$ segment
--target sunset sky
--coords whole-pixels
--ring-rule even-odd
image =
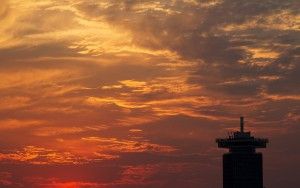
[[[267,149],[262,150],[264,157],[264,183],[267,188],[300,188],[299,172],[300,164],[300,27],[299,0],[0,0],[0,188],[218,188],[222,187],[222,155],[226,150],[218,149],[214,138],[226,137],[228,132],[238,129],[240,115],[245,116],[246,130],[259,137],[267,137],[271,141]]]

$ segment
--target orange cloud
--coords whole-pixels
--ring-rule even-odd
[[[123,140],[114,138],[110,138],[90,137],[83,137],[82,140],[89,143],[95,143],[97,144],[97,148],[104,153],[106,152],[109,153],[130,152],[163,152],[161,153],[168,152],[166,153],[176,151],[176,148],[174,148],[170,146],[166,146],[162,145],[154,144],[144,141],[139,141]]]
[[[0,161],[4,161],[23,162],[33,164],[76,164],[84,162],[84,160],[80,158],[75,156],[72,154],[68,152],[59,152],[54,150],[42,148],[40,147],[31,146],[27,146],[21,150],[14,153],[0,153]]]
[[[40,126],[46,123],[44,122],[46,121],[38,120],[25,120],[11,119],[7,119],[5,120],[0,120],[0,130],[4,131],[5,130],[12,130],[20,128],[33,127]]]

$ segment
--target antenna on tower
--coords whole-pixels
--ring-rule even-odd
[[[243,134],[244,130],[244,117],[242,117],[244,116],[240,117],[240,132],[242,132]]]

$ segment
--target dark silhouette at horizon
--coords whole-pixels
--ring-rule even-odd
[[[244,132],[244,118],[240,116],[240,130],[230,134],[228,138],[220,139],[216,139],[219,148],[228,148],[230,152],[223,154],[223,188],[263,188],[263,160],[262,153],[256,152],[256,148],[266,148],[266,144],[268,143],[268,139],[256,138],[252,136],[250,132]]]

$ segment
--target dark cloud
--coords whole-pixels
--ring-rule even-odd
[[[284,90],[279,83],[284,83],[287,88],[293,88],[294,84],[287,82],[287,75],[282,75],[282,70],[278,66],[276,71],[271,69],[277,61],[285,60],[288,64],[293,58],[291,54],[284,52],[289,49],[281,46],[287,43],[294,46],[300,43],[293,29],[289,32],[279,28],[276,30],[270,28],[260,29],[254,27],[240,31],[223,31],[222,28],[232,24],[242,25],[248,22],[255,22],[251,24],[276,24],[276,19],[271,23],[267,23],[266,17],[271,17],[281,12],[287,11],[292,15],[296,14],[297,1],[267,1],[263,2],[259,1],[221,1],[213,5],[206,7],[201,7],[201,4],[210,3],[214,3],[211,1],[198,1],[198,5],[190,5],[186,3],[178,1],[168,5],[161,2],[158,4],[161,9],[179,11],[176,13],[166,14],[162,11],[154,9],[146,9],[142,11],[138,11],[132,7],[136,5],[144,5],[142,1],[132,1],[120,3],[112,2],[108,8],[104,9],[95,4],[83,4],[78,7],[91,17],[104,17],[111,23],[131,30],[134,34],[133,42],[144,47],[155,49],[169,49],[178,53],[184,58],[198,60],[204,62],[204,64],[199,64],[199,70],[194,73],[201,76],[196,79],[208,89],[221,92],[226,95],[230,94],[245,95],[251,96],[260,94],[262,88],[267,87],[268,83],[255,79],[260,76],[278,75],[281,79],[269,83],[279,90]],[[258,59],[253,58],[251,52],[247,51],[246,48],[264,48],[270,50],[275,50],[280,48],[281,54],[279,59],[266,58],[261,60],[266,62],[270,62],[271,65],[266,67],[258,67],[254,64]],[[244,78],[247,77],[255,81],[226,85],[221,82],[236,80]]]
[[[267,91],[272,94],[294,95],[300,94],[299,93],[299,87],[296,86],[300,84],[298,77],[299,79],[300,70],[299,59],[300,49],[299,47],[295,47],[293,48],[287,49],[287,50],[283,52],[279,58],[275,60],[273,66],[273,71],[278,74],[276,75],[282,77],[282,79],[275,80],[270,82],[267,86]]]
[[[210,10],[207,15],[205,20],[202,25],[205,28],[218,27],[224,24],[241,24],[254,18],[257,17],[269,15],[281,11],[286,10],[296,12],[297,2],[296,0],[289,0],[283,2],[279,0],[271,1],[273,0],[267,0],[263,2],[256,0],[250,2],[246,0],[236,1],[228,0],[224,0],[215,7]]]

